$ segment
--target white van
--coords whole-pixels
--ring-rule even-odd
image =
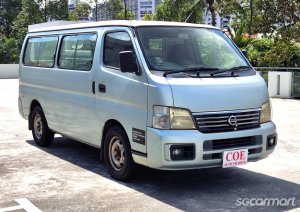
[[[242,53],[228,37],[219,29],[209,26],[183,23],[128,21],[109,21],[105,22],[84,23],[33,29],[29,31],[25,39],[20,58],[19,110],[22,117],[28,120],[29,127],[38,146],[49,146],[56,133],[99,148],[101,157],[105,162],[109,172],[115,179],[124,180],[132,178],[137,172],[137,164],[157,169],[170,170],[193,169],[211,167],[232,167],[261,159],[272,153],[277,142],[276,128],[271,119],[271,108],[266,85],[262,77],[258,75]]]

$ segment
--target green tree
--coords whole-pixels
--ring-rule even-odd
[[[111,0],[107,2],[107,10],[108,14],[110,14],[112,20],[114,20],[118,19],[118,15],[124,10],[124,6],[121,0]]]
[[[68,20],[68,0],[50,0],[52,1],[48,1],[46,8],[47,19],[54,20]]]
[[[69,20],[74,21],[76,21],[86,17],[90,14],[91,8],[89,4],[87,3],[82,3],[78,2],[75,7],[74,11],[70,12],[69,15]]]
[[[15,18],[21,10],[21,0],[0,0],[0,34],[3,34],[9,37],[12,31],[12,28],[13,22]]]
[[[297,0],[263,0],[265,1],[257,0],[245,0],[241,1],[235,0],[218,0],[217,8],[220,14],[223,15],[231,14],[234,15],[235,23],[234,21],[233,25],[239,25],[243,20],[246,24],[246,31],[250,34],[262,33],[266,35],[271,33],[278,32],[278,30],[283,29],[285,31],[291,28],[288,26],[298,23],[300,20],[299,14],[300,12],[300,2]]]
[[[216,16],[217,1],[215,0],[165,0],[158,6],[157,11],[154,15],[153,18],[155,20],[178,21],[182,22],[201,23],[203,15],[202,14],[204,10],[205,7],[211,12],[212,16],[212,25],[215,26],[216,24],[215,20]]]
[[[251,35],[250,35],[247,33],[245,33],[246,25],[246,23],[242,21],[238,28],[235,29],[231,27],[228,30],[228,32],[230,36],[237,46],[242,49],[246,47],[252,40]]]
[[[288,41],[293,40],[296,42],[300,43],[300,38],[299,34],[300,30],[300,22],[299,22],[292,24],[288,26],[278,29],[278,35],[282,38]]]
[[[197,23],[201,23],[203,18],[203,13],[202,13],[204,5],[204,1],[194,0],[166,0],[157,6],[156,12],[153,15],[153,20],[166,21],[175,21],[184,22]]]
[[[22,0],[22,9],[20,13],[17,16],[14,22],[12,29],[13,36],[15,37],[17,44],[18,47],[21,48],[23,42],[28,30],[28,26],[34,24],[40,23],[43,22],[43,14],[38,3],[33,0]]]
[[[286,40],[281,40],[275,39],[274,44],[271,49],[267,53],[264,58],[264,59],[268,64],[270,66],[292,67],[299,67],[300,65],[300,45]]]
[[[269,66],[267,62],[264,59],[264,58],[268,51],[270,51],[270,50],[274,44],[274,43],[273,39],[263,38],[262,39],[258,39],[254,40],[246,47],[247,51],[248,58],[252,65],[255,66]]]
[[[116,19],[117,20],[125,20],[125,10],[123,9],[122,11],[117,14]],[[126,15],[126,20],[133,20],[135,18],[133,13],[132,12],[127,10]]]
[[[263,38],[261,39],[257,39],[252,41],[247,47],[248,54],[248,58],[253,66],[264,66],[269,67],[273,66],[284,67],[300,67],[300,45],[292,42],[281,39],[275,38],[276,39],[268,38]]]
[[[153,15],[147,12],[142,19],[143,20],[145,21],[149,21],[153,20]]]
[[[1,36],[0,39],[0,64],[6,64],[13,63],[17,63],[19,58],[19,50],[17,46],[16,41],[14,38],[8,38],[5,36]]]

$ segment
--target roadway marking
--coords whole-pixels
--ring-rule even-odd
[[[23,209],[22,206],[11,206],[13,207],[9,207],[0,209],[0,212],[4,212],[13,211],[21,209]]]
[[[28,212],[43,212],[35,206],[26,198],[22,198],[14,200],[19,204],[18,206],[14,206],[0,209],[0,212],[6,212],[18,210],[23,209]]]

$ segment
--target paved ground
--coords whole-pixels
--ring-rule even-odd
[[[248,210],[255,211],[267,211],[300,210],[300,132],[299,128],[300,122],[300,100],[287,100],[273,99],[274,119],[278,127],[279,141],[275,152],[269,157],[261,161],[249,164],[240,168],[220,169],[208,169],[184,172],[171,172],[157,171],[144,168],[137,179],[128,183],[115,182],[108,174],[103,163],[98,160],[98,150],[88,146],[69,139],[58,137],[50,148],[41,148],[36,146],[32,140],[31,132],[27,130],[27,123],[18,114],[17,104],[18,80],[0,80],[0,211],[15,206],[23,205],[15,199],[25,198],[42,211],[179,211],[244,211]],[[294,204],[287,207],[242,207],[236,205],[238,198],[294,198]]]

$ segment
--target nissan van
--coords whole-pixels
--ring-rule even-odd
[[[219,29],[205,25],[169,22],[117,21],[69,24],[46,27],[37,27],[30,29],[25,39],[20,57],[19,82],[19,111],[22,117],[28,120],[28,126],[37,145],[45,147],[51,144],[56,133],[99,148],[100,157],[104,160],[108,170],[112,177],[118,180],[125,180],[133,178],[137,172],[137,164],[161,170],[183,170],[216,167],[226,168],[245,164],[250,161],[257,161],[272,153],[277,142],[276,128],[271,119],[271,106],[265,81],[254,69],[234,43]]]

